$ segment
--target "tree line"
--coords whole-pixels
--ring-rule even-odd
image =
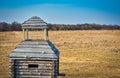
[[[117,30],[120,30],[120,26],[118,25],[106,25],[94,24],[90,24],[87,23],[83,24],[48,24],[50,30],[115,30],[113,29]],[[21,23],[16,22],[12,22],[11,24],[4,22],[0,22],[0,31],[21,31],[22,29]]]
[[[50,29],[53,30],[115,30],[113,29],[118,30],[120,30],[120,26],[118,25],[106,25],[94,24],[90,24],[87,23],[83,24],[75,24],[77,25],[67,24],[68,25],[64,24],[49,24]]]
[[[21,31],[22,29],[21,24],[17,22],[12,22],[11,24],[4,22],[0,22],[0,31]]]

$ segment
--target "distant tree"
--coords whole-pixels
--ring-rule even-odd
[[[10,31],[10,25],[9,24],[5,22],[1,22],[0,25],[0,31]]]
[[[0,25],[0,31],[3,31],[3,26],[1,22]]]
[[[13,31],[18,31],[22,30],[21,24],[17,22],[12,22],[11,27]]]

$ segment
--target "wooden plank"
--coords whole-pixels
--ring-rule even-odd
[[[32,52],[27,52],[21,51],[23,52],[18,51],[14,51],[12,52],[17,54],[18,53],[25,53],[23,54],[28,53],[41,54],[56,54],[52,52],[42,52],[44,51],[39,52],[33,51],[35,52],[30,51]]]
[[[15,64],[15,66],[27,66],[32,64],[33,65],[34,64],[40,66],[46,66],[51,67],[52,66],[56,67],[56,65],[52,64],[46,64],[34,63],[29,63],[25,64],[26,63],[22,64]]]
[[[24,76],[16,75],[16,78],[51,78],[51,76],[27,76],[29,75]]]
[[[30,45],[34,44],[39,45],[46,45],[50,44],[46,41],[42,40],[43,41],[24,41],[19,44],[26,44]]]
[[[54,53],[53,49],[49,48],[18,48],[14,49],[14,51],[18,52],[16,51],[21,52],[42,52],[40,51],[45,52],[53,52]],[[54,48],[54,50],[55,50],[55,49]]]
[[[50,60],[17,60],[16,63],[54,63]]]
[[[15,69],[15,72],[33,72],[31,71],[36,72],[36,71],[39,72],[46,72],[57,73],[57,70],[53,69],[30,69],[26,68],[23,68],[19,69]],[[14,73],[14,69],[13,69],[8,72]]]
[[[15,66],[24,66],[22,65],[27,66],[30,64],[38,64],[40,66],[57,66],[51,63],[40,63],[42,64],[38,63],[33,63],[29,62],[31,63],[15,63]]]
[[[17,68],[16,67],[15,71],[25,71],[23,70],[30,71],[35,71],[33,70],[40,71],[53,71],[55,70],[50,68],[48,69],[39,69],[29,68],[31,69],[25,68],[19,68],[21,69]],[[11,71],[12,71],[12,70],[11,69]]]
[[[16,69],[15,72],[48,72],[53,73],[57,73],[57,71],[51,70],[39,70],[35,69],[37,70],[33,69],[24,69],[26,70],[22,69]],[[9,71],[12,72],[12,71],[13,70]]]
[[[21,56],[19,57],[27,57],[25,58],[33,57],[37,57],[35,58],[40,57],[51,58],[49,57],[53,58],[57,58],[57,56],[53,53],[41,53],[37,52],[33,53],[29,52],[19,52],[15,53],[11,53],[13,54],[11,56],[17,57]],[[17,56],[14,56],[15,55]]]
[[[32,71],[24,72],[18,72],[17,70],[16,74],[22,74],[20,75],[25,74],[29,75],[28,74],[41,75],[53,75],[53,73],[49,72],[39,71],[41,72],[36,71]]]
[[[28,68],[28,66],[16,66],[14,67],[15,69],[20,68],[18,69],[22,68],[35,69],[53,69],[53,66],[38,66],[38,68]]]
[[[15,50],[10,54],[15,53],[19,53],[17,52],[23,53],[21,52],[25,53],[29,52],[27,53],[44,53],[42,54],[49,53],[47,54],[51,53],[55,54],[55,52],[51,50],[43,50],[45,49],[37,50],[28,50],[24,49],[26,50],[22,49],[24,50]]]
[[[39,77],[44,76],[58,76],[58,74],[50,73],[45,73],[39,72],[41,73],[32,72],[28,73],[24,72],[19,72],[21,73],[17,73],[14,75],[20,75],[20,76],[24,75],[28,75],[29,77],[29,75],[34,76],[41,76]]]
[[[38,65],[38,69],[40,67],[55,67],[56,68],[58,66],[52,65],[46,65],[34,64],[34,65]],[[33,63],[29,63],[31,64],[23,65],[15,65],[15,67],[27,67],[27,68],[29,67],[27,66],[32,64],[33,65]],[[14,66],[10,66],[8,67],[12,67]]]
[[[15,58],[19,57],[17,58],[21,57],[26,58],[32,57],[39,58],[56,58],[58,57],[54,54],[43,54],[31,53],[11,53],[11,56],[9,57],[15,57],[13,58],[17,57]]]
[[[58,58],[46,58],[34,57],[27,58],[25,57],[15,57],[9,56],[10,59],[23,60],[56,60]]]
[[[37,45],[25,44],[27,45],[23,44],[25,45],[18,45],[17,48],[41,48],[50,49],[51,47],[52,46],[46,45]]]
[[[58,63],[54,63],[50,61],[32,61],[28,60],[30,61],[16,61],[15,65],[25,65],[32,64],[45,65],[50,66],[53,65],[51,66],[55,65],[53,66],[58,66]]]

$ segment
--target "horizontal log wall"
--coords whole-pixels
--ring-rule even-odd
[[[10,75],[10,78],[56,78],[59,72],[59,60],[58,59],[56,60],[15,60],[11,59],[9,60],[10,64],[9,66],[10,72],[9,71]],[[29,65],[38,65],[38,67],[37,67],[33,68],[35,67],[29,68],[28,64]]]

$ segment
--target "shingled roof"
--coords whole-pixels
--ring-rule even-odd
[[[37,41],[22,41],[14,50],[9,56],[9,57],[15,59],[13,58],[17,58],[26,59],[24,58],[38,59],[38,58],[41,59],[47,59],[45,60],[50,59],[55,59],[59,57],[59,52],[57,48],[51,43],[53,42],[47,41],[39,41],[35,40]]]
[[[48,28],[47,23],[43,21],[40,17],[34,16],[32,17],[23,23],[22,26],[23,29],[43,29]]]

